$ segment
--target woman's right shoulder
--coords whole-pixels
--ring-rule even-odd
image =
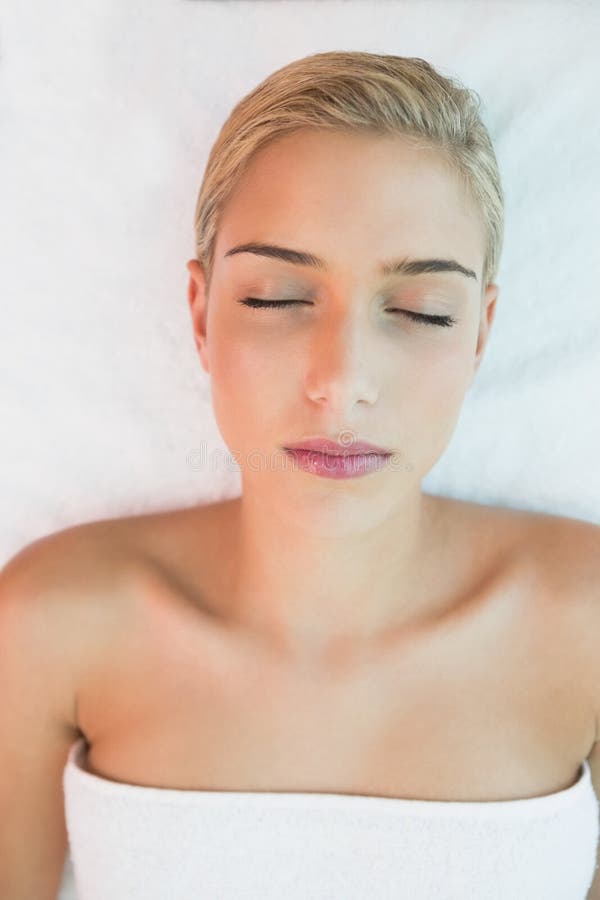
[[[95,521],[76,525],[42,536],[25,545],[10,557],[0,569],[0,610],[5,618],[20,622],[26,634],[47,634],[47,640],[61,641],[65,657],[91,661],[96,649],[101,650],[115,635],[132,608],[136,592],[132,588],[143,572],[143,562],[135,548],[135,543],[127,539],[126,521],[116,519]]]
[[[3,585],[9,583],[15,589],[33,591],[32,603],[36,598],[41,601],[43,595],[54,597],[88,595],[96,588],[111,584],[116,585],[135,569],[136,561],[133,542],[127,540],[127,520],[106,519],[77,524],[42,536],[21,547],[0,569],[0,580]]]
[[[46,728],[49,735],[61,735],[57,745],[61,763],[71,740],[80,732],[77,702],[79,687],[102,671],[103,661],[118,644],[119,624],[127,618],[127,591],[116,586],[127,581],[123,559],[119,562],[108,532],[95,524],[76,526],[34,540],[20,548],[0,568],[0,679],[2,691],[8,698],[8,707],[0,718],[0,725],[14,730],[16,737],[31,734],[27,729]]]

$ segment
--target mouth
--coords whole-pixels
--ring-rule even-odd
[[[311,438],[296,443],[287,445],[283,449],[289,451],[299,450],[315,452],[326,456],[341,457],[371,455],[390,456],[393,451],[387,449],[366,441],[354,441],[348,445],[326,438]]]
[[[336,479],[358,478],[375,472],[382,468],[387,466],[392,454],[385,452],[359,452],[355,445],[351,453],[347,449],[342,453],[323,452],[319,450],[296,447],[292,448],[283,448],[288,456],[292,458],[299,469],[312,475],[325,478]],[[369,444],[370,449],[375,445]]]

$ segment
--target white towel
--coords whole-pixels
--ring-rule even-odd
[[[131,785],[102,778],[84,769],[85,743],[81,738],[72,745],[63,777],[68,830],[79,900],[282,900],[543,900],[585,900],[595,870],[599,828],[598,805],[586,759],[574,786],[550,795],[520,800],[481,802],[421,801],[345,794],[169,790]]]

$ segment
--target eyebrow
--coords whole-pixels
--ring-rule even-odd
[[[396,274],[409,275],[416,275],[443,272],[456,272],[477,280],[477,274],[472,270],[451,259],[432,258],[428,259],[414,259],[406,258],[381,263],[379,271],[382,275],[387,276]],[[233,247],[224,254],[225,257],[240,253],[248,253],[273,258],[294,264],[309,266],[328,273],[329,267],[325,261],[311,253],[299,251],[271,244],[252,242]]]

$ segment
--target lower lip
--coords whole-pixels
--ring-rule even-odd
[[[321,453],[316,451],[299,449],[291,450],[285,449],[286,454],[294,459],[301,469],[308,472],[322,477],[338,479],[345,478],[354,478],[363,476],[380,469],[386,465],[392,454],[379,454],[375,453],[338,456]]]

